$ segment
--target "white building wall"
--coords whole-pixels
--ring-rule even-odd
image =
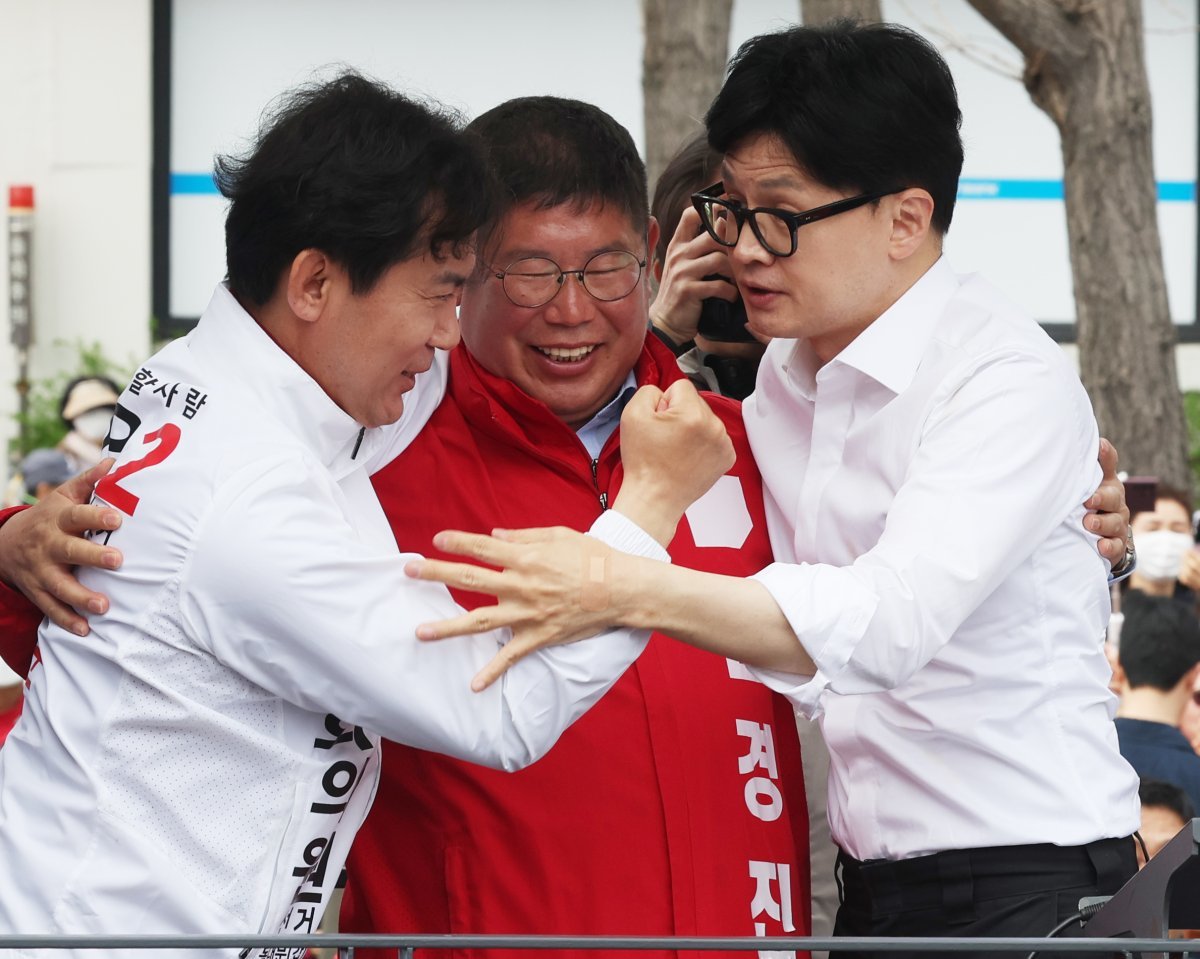
[[[100,341],[111,358],[131,363],[149,353],[151,329],[151,169],[152,33],[151,0],[0,0],[0,201],[6,200],[9,184],[31,183],[37,201],[33,288],[36,334],[30,374],[34,380],[71,367],[77,354],[76,341]],[[615,114],[640,138],[641,120],[634,73],[641,43],[636,0],[620,0],[609,13],[621,29],[599,46],[605,63],[593,66],[584,51],[572,48],[580,59],[573,70],[547,59],[525,65],[488,31],[454,35],[430,28],[419,35],[452,41],[452,50],[422,66],[385,44],[396,62],[379,52],[364,66],[408,88],[427,90],[472,113],[508,96],[543,91],[595,100]],[[5,293],[0,293],[0,452],[15,433],[16,370]],[[781,26],[794,8],[794,0],[739,0],[735,7],[734,42],[752,33]],[[888,0],[887,12],[936,34],[938,16],[956,6]],[[314,50],[304,71],[293,64],[245,109],[254,118],[270,96],[304,77],[308,68],[331,62],[328,52]],[[1181,386],[1200,390],[1200,343],[1179,347]],[[241,30],[281,4],[279,0],[242,0]],[[291,44],[274,43],[266,59],[282,70]],[[176,132],[204,130],[199,116],[175,117]],[[1168,84],[1194,90],[1194,72],[1182,77],[1168,70]],[[1168,0],[1165,7],[1148,5],[1148,19],[1162,19],[1180,3]],[[227,19],[216,17],[223,45],[236,39]],[[485,104],[471,85],[482,76],[490,78]],[[216,259],[203,277],[206,291],[219,276]],[[1155,43],[1175,32],[1154,21]],[[547,21],[574,30],[568,14]],[[210,18],[223,4],[206,2],[201,8]],[[1157,127],[1171,127],[1170,118],[1156,112]],[[957,215],[966,230],[968,205],[963,203]],[[550,45],[561,53],[572,44],[565,39]],[[1176,98],[1156,96],[1156,111]],[[423,4],[413,9],[428,18],[436,16]],[[244,136],[253,124],[232,124]],[[554,5],[567,14],[573,2]],[[181,52],[180,72],[190,63]],[[236,83],[245,92],[245,76]]]
[[[77,340],[102,342],[107,355],[122,362],[139,360],[149,352],[151,323],[151,5],[150,0],[0,0],[0,201],[7,210],[8,185],[29,183],[36,189],[33,294],[35,343],[31,356],[31,380],[73,367]],[[10,338],[5,247],[4,290],[0,295],[0,452],[15,433],[17,365]]]

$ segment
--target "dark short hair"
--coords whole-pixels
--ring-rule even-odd
[[[1188,604],[1169,597],[1151,596],[1131,589],[1122,599],[1123,622],[1120,630],[1119,662],[1131,687],[1149,687],[1164,691],[1172,690],[1200,660],[1200,621]]]
[[[624,213],[641,229],[648,218],[646,169],[629,132],[601,108],[581,101],[550,96],[533,96],[510,99],[475,118],[466,129],[482,141],[497,197],[496,221],[516,205],[532,202],[541,210],[569,204],[581,209],[595,203],[612,206]]]
[[[1156,511],[1158,500],[1166,500],[1178,503],[1185,511],[1190,519],[1192,515],[1192,500],[1190,495],[1186,490],[1159,482],[1155,487],[1154,506],[1149,510],[1139,509],[1130,511],[1130,520],[1143,512],[1152,512]]]
[[[387,269],[428,249],[437,257],[449,250],[459,252],[489,216],[490,204],[480,151],[462,131],[460,118],[442,107],[409,99],[383,84],[352,72],[343,72],[331,80],[307,85],[283,95],[266,114],[255,144],[247,155],[217,157],[214,176],[221,193],[231,201],[225,224],[228,279],[232,291],[259,306],[271,299],[282,273],[300,251],[311,247],[322,251],[348,271],[354,293],[368,292]]]
[[[660,233],[655,253],[658,262],[665,261],[666,252],[683,212],[689,207],[691,195],[711,185],[721,161],[721,155],[710,147],[706,133],[702,132],[687,141],[671,159],[661,173],[654,189],[650,210],[660,226]]]
[[[1186,791],[1179,786],[1159,780],[1143,778],[1139,784],[1139,798],[1142,806],[1162,807],[1174,812],[1186,823],[1196,815]]]
[[[821,26],[801,26],[752,38],[741,46],[732,61],[724,84],[706,115],[707,134],[713,148],[725,154],[748,137],[765,133],[779,138],[806,173],[828,187],[857,193],[912,187],[925,188],[934,200],[933,229],[944,235],[951,222],[963,159],[960,134],[961,118],[954,82],[947,64],[933,46],[915,32],[895,24],[837,20]]]

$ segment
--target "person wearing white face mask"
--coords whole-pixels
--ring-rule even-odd
[[[1154,596],[1176,597],[1190,602],[1200,588],[1200,555],[1193,538],[1189,497],[1182,491],[1158,483],[1153,510],[1131,510],[1130,526],[1137,543],[1137,565],[1120,589],[1113,587],[1113,610],[1107,630],[1106,653],[1116,676],[1118,672],[1116,668],[1124,617],[1122,609],[1124,593],[1131,590]]]
[[[67,458],[68,477],[94,467],[101,461],[101,451],[118,399],[120,387],[107,377],[88,374],[71,379],[65,386],[59,404],[59,415],[68,432],[55,446],[55,450]],[[19,469],[0,491],[0,507],[14,506],[28,501],[25,485]],[[55,480],[50,487],[58,485],[59,480]]]
[[[1144,535],[1139,542],[1139,571],[1144,579],[1149,581],[1149,585],[1170,587],[1167,592],[1173,591],[1173,584],[1181,572],[1185,554],[1193,549],[1194,543],[1190,534],[1161,529]],[[1151,593],[1157,590],[1144,590]]]
[[[75,473],[89,468],[100,462],[102,445],[107,433],[120,390],[109,378],[100,376],[85,376],[70,381],[64,390],[60,411],[63,420],[69,428],[69,432],[59,443],[57,448],[67,456]]]
[[[1170,596],[1176,593],[1178,584],[1193,590],[1200,585],[1200,555],[1196,555],[1191,522],[1191,508],[1183,492],[1159,485],[1154,510],[1135,513],[1130,520],[1138,550],[1137,566],[1129,580],[1129,587],[1151,595]]]

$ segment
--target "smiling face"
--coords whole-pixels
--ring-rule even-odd
[[[569,203],[545,209],[526,202],[513,208],[497,223],[484,257],[490,270],[482,262],[464,291],[459,315],[466,347],[487,370],[514,383],[575,429],[583,425],[615,396],[640,355],[646,331],[648,304],[646,269],[631,294],[613,302],[599,301],[583,288],[576,276],[567,276],[553,300],[534,309],[515,305],[508,298],[496,274],[523,257],[540,257],[552,260],[563,270],[581,270],[592,257],[604,251],[625,250],[642,260],[657,241],[657,226],[631,222],[629,216],[614,206],[594,204],[581,208]]]
[[[436,349],[451,350],[459,340],[455,304],[474,263],[473,254],[439,259],[428,253],[392,265],[367,293],[354,293],[344,270],[332,262],[328,263],[329,301],[321,320],[313,324],[301,364],[344,411],[361,425],[372,427],[396,421],[403,411],[404,394],[413,388],[415,374],[429,369]]]
[[[823,362],[832,358],[887,309],[937,259],[937,241],[915,220],[905,223],[905,214],[917,214],[921,191],[906,190],[799,228],[795,254],[777,258],[758,242],[748,224],[742,230],[736,246],[729,251],[730,265],[746,306],[750,330],[762,336],[806,339]],[[726,198],[750,208],[767,207],[800,213],[853,195],[859,191],[836,190],[816,181],[799,166],[790,151],[774,135],[759,134],[740,142],[725,156],[722,171]]]

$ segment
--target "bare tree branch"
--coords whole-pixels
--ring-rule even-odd
[[[987,36],[962,33],[954,23],[953,19],[945,14],[945,4],[939,0],[900,0],[900,7],[904,10],[907,19],[919,25],[921,33],[933,40],[943,52],[956,52],[982,68],[1007,79],[1022,80],[1024,59],[1013,52],[1010,45],[997,38],[991,30]],[[957,8],[962,0],[946,0]]]
[[[1064,188],[1082,375],[1102,429],[1121,450],[1122,460],[1138,472],[1154,474],[1174,485],[1190,489],[1186,430],[1174,359],[1175,328],[1170,316],[1157,220],[1157,190],[1152,159],[1151,107],[1144,51],[1144,31],[1139,0],[968,0],[1025,55],[1024,83],[1036,105],[1049,115],[1060,131],[1064,165]]]

